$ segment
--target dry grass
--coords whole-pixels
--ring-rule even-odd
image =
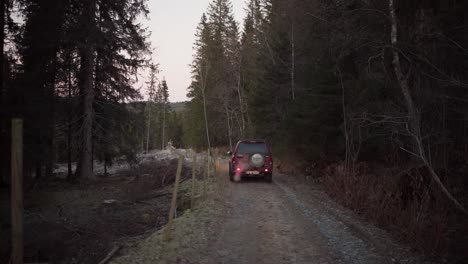
[[[168,188],[163,188],[173,184],[177,166],[177,160],[159,161],[155,160],[140,165],[132,169],[121,170],[115,175],[108,177],[100,177],[95,181],[88,181],[84,179],[73,183],[62,180],[39,181],[33,189],[28,189],[25,194],[25,258],[26,262],[71,263],[98,263],[115,244],[135,236],[144,236],[166,224],[171,198],[171,194]],[[0,247],[0,263],[7,263],[9,256],[9,243],[7,239],[10,226],[8,222],[0,221],[1,232]],[[189,207],[190,203],[185,191],[181,191],[177,206],[179,214]],[[188,167],[183,167],[183,177],[187,179],[191,171]],[[0,213],[6,216],[7,207],[0,204]],[[103,203],[107,200],[114,200],[111,204]],[[10,196],[1,196],[6,199]]]
[[[178,159],[174,159],[166,162],[148,162],[140,164],[137,168],[122,173],[129,175],[134,175],[133,179],[126,189],[127,200],[135,202],[155,197],[155,196],[160,195],[158,190],[160,190],[165,187],[174,183]],[[182,180],[188,179],[191,174],[191,169],[183,165],[182,174]]]
[[[449,248],[456,239],[450,235],[450,231],[457,227],[457,223],[450,220],[453,216],[453,212],[440,194],[432,190],[430,180],[425,169],[420,167],[409,168],[405,170],[376,168],[369,168],[368,164],[360,163],[355,168],[354,173],[345,173],[343,164],[334,164],[327,167],[323,170],[323,182],[328,193],[341,203],[357,212],[373,222],[397,235],[401,240],[406,241],[427,254],[437,256],[449,254]],[[466,228],[463,229],[459,232],[466,232]]]

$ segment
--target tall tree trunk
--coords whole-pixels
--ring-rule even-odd
[[[9,155],[10,143],[9,145],[8,127],[7,123],[9,119],[7,113],[7,89],[5,86],[5,73],[4,66],[5,62],[4,57],[5,22],[6,0],[0,0],[0,66],[0,185],[4,184],[7,180],[9,173],[9,166],[10,166],[8,157]]]
[[[292,98],[294,101],[296,96],[295,93],[295,48],[294,29],[294,22],[292,22],[291,25],[291,88]]]
[[[151,115],[152,109],[150,99],[147,104],[148,114],[147,126],[146,137],[146,153],[148,153],[149,149],[150,132],[151,120]]]
[[[82,101],[83,99],[82,109],[83,113],[82,132],[82,139],[79,168],[79,177],[94,179],[92,159],[92,145],[93,117],[94,113],[93,108],[94,99],[93,72],[95,60],[95,46],[93,34],[93,30],[95,26],[96,12],[96,0],[87,0],[84,15],[86,19],[85,28],[88,32],[84,41],[83,45],[80,50],[81,59],[80,86],[83,96]]]
[[[53,122],[53,118],[50,118],[51,120],[49,124],[48,129],[47,140],[46,145],[47,143],[47,153],[45,165],[45,176],[48,177],[52,177],[53,175],[53,165],[55,160],[54,141],[54,136],[55,130],[54,132]]]
[[[344,171],[346,177],[347,175],[349,170],[350,156],[351,156],[350,141],[347,118],[346,106],[345,87],[343,81],[342,73],[340,68],[338,66],[337,69],[339,75],[342,92],[342,99],[341,97],[343,120],[343,129],[345,140],[345,166]]]
[[[107,168],[108,164],[107,163],[107,159],[108,159],[106,154],[104,154],[104,176],[107,176]]]
[[[208,77],[208,66],[210,65],[206,65],[207,70],[206,71],[204,76],[202,70],[200,70],[201,84],[201,89],[203,100],[203,115],[205,119],[206,143],[207,141],[208,147],[208,155],[209,157],[211,146],[210,137],[210,133],[208,127],[208,114],[206,110],[206,84]]]
[[[163,102],[163,114],[162,112],[163,116],[162,129],[162,150],[166,149],[165,148],[165,131],[166,115],[166,102]]]
[[[209,134],[209,130],[207,116],[206,98],[205,92],[203,87],[202,91],[203,101],[203,103],[204,117],[206,133],[208,148],[209,150],[211,147],[210,138]]]
[[[204,113],[205,125],[207,140],[208,147],[207,152],[207,167],[206,171],[205,176],[206,177],[204,182],[205,182],[204,194],[206,194],[206,178],[209,178],[210,176],[210,164],[211,146],[209,132],[207,116],[206,100],[205,89],[205,84],[203,84],[204,87],[202,88],[203,104]]]
[[[246,113],[244,105],[243,95],[241,83],[241,70],[239,66],[239,69],[237,83],[237,90],[239,102],[239,104],[241,112],[241,120],[242,124],[241,129],[241,137],[243,137],[245,133],[246,127],[246,122],[245,117]]]
[[[392,50],[393,61],[392,61],[395,73],[405,101],[408,113],[408,119],[409,131],[414,140],[416,152],[423,163],[428,170],[433,180],[442,192],[454,205],[458,210],[466,214],[468,214],[466,210],[452,195],[441,181],[437,173],[436,173],[427,157],[426,150],[424,149],[421,132],[420,117],[418,112],[415,107],[413,99],[411,95],[408,80],[406,76],[403,73],[400,60],[400,56],[397,49],[395,48],[398,43],[398,23],[395,9],[394,0],[389,0],[389,5],[391,24],[391,43],[394,48]]]
[[[95,152],[95,141],[93,136],[91,136],[91,169],[94,173],[94,168]],[[93,135],[93,131],[91,134]],[[94,115],[94,112],[93,113]]]
[[[55,158],[54,143],[54,135],[55,131],[54,124],[54,115],[55,111],[54,100],[54,96],[56,77],[56,70],[57,62],[55,58],[53,58],[49,69],[50,78],[47,85],[45,89],[46,97],[49,102],[47,107],[48,109],[47,111],[49,115],[46,119],[46,127],[45,140],[46,138],[45,147],[45,176],[50,178],[53,174],[53,166]]]
[[[231,118],[227,104],[225,104],[225,110],[227,121],[228,134],[229,144],[231,150],[233,149],[232,138],[232,133]]]
[[[210,169],[209,162],[210,164],[211,146],[208,123],[207,109],[206,102],[206,86],[208,75],[208,67],[209,66],[207,63],[205,75],[204,77],[202,71],[200,71],[200,75],[202,79],[202,86],[201,88],[203,100],[203,105],[204,117],[206,134],[208,147],[207,154],[207,159],[208,163],[207,164],[207,168],[206,177],[209,177],[210,173]]]
[[[67,155],[68,171],[67,178],[70,179],[72,178],[72,65],[71,67],[72,62],[72,58],[71,53],[69,58],[68,81],[68,109],[67,140]]]

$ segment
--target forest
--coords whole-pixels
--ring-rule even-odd
[[[52,178],[55,163],[68,163],[68,180],[94,179],[93,160],[109,164],[121,156],[130,161],[139,153],[164,148],[170,139],[176,147],[208,151],[217,147],[231,150],[239,138],[266,138],[271,144],[279,167],[291,173],[306,174],[322,184],[335,199],[428,254],[461,254],[466,249],[467,235],[466,219],[468,204],[468,59],[468,2],[461,0],[440,1],[430,0],[249,0],[245,2],[246,18],[240,23],[235,20],[231,0],[213,0],[194,28],[196,38],[191,69],[192,81],[187,90],[188,101],[172,110],[168,97],[171,83],[158,79],[159,66],[148,39],[149,34],[138,20],[150,15],[145,0],[0,0],[1,48],[0,99],[0,184],[8,186],[10,174],[11,117],[24,119],[24,169],[25,187]],[[144,83],[147,93],[137,88],[138,75],[142,70],[150,72]]]
[[[24,121],[25,174],[27,179],[52,177],[54,164],[68,162],[69,166],[68,177],[93,178],[92,159],[110,163],[114,158],[124,155],[130,159],[139,151],[160,147],[166,129],[176,137],[180,133],[179,114],[171,111],[168,102],[168,83],[157,79],[158,65],[152,61],[148,33],[137,20],[148,15],[145,1],[12,1],[4,0],[2,4],[4,52],[1,97],[2,128],[1,169],[2,181],[9,181],[9,123],[11,117],[22,117]],[[150,73],[145,84],[148,94],[142,94],[137,87],[138,75],[140,69],[145,69]],[[71,162],[78,162],[77,171],[72,173]],[[172,138],[179,144],[177,138]]]
[[[197,147],[228,146],[232,149],[238,138],[252,137],[265,138],[271,142],[276,156],[281,157],[281,166],[295,173],[305,172],[319,179],[336,199],[380,225],[395,230],[404,239],[431,253],[444,251],[463,252],[466,245],[466,215],[468,174],[467,151],[468,91],[467,72],[468,50],[468,22],[464,14],[468,9],[467,1],[391,0],[322,1],[318,0],[251,0],[247,2],[247,15],[241,26],[234,19],[230,2],[226,0],[213,1],[199,21],[192,69],[193,81],[188,91],[188,122],[184,122],[184,143]]]

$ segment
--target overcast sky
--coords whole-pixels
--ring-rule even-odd
[[[160,79],[165,77],[169,87],[170,99],[171,102],[183,101],[187,100],[186,95],[187,88],[190,84],[190,70],[189,65],[192,60],[194,37],[195,31],[203,13],[206,11],[209,4],[213,0],[149,0],[148,5],[150,10],[149,21],[145,21],[148,25],[149,29],[152,33],[151,40],[155,52],[153,56],[155,63],[159,63],[161,72],[159,75]],[[233,5],[234,14],[237,21],[241,24],[245,14],[245,0],[231,0]],[[143,89],[141,93],[146,93]]]

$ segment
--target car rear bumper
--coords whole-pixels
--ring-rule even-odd
[[[266,172],[263,170],[255,170],[243,171],[239,172],[240,176],[243,177],[253,177],[251,178],[259,177],[263,177],[268,176],[272,174],[272,170],[271,172],[270,168],[268,172]],[[259,172],[257,173],[252,173],[254,172]]]
[[[263,177],[272,175],[272,172],[273,168],[269,166],[265,166],[260,168],[253,168],[249,166],[244,164],[240,165],[234,165],[230,164],[230,168],[229,173],[230,176],[239,175],[243,177]]]

